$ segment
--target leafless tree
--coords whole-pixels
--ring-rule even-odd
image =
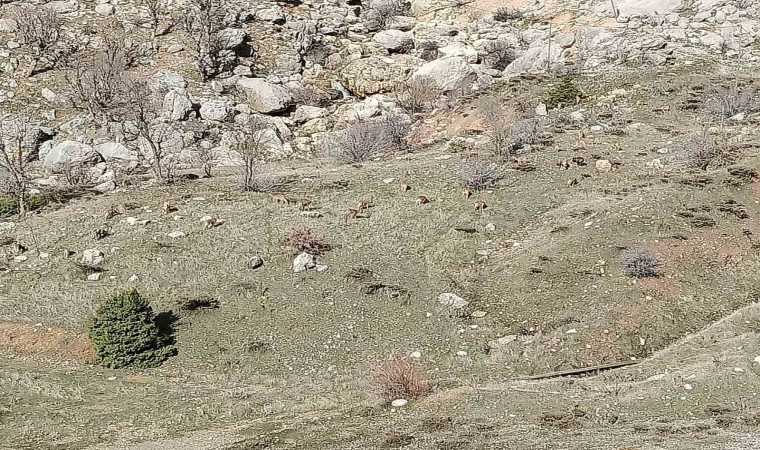
[[[166,0],[141,0],[141,5],[146,11],[148,23],[150,26],[152,40],[170,31],[172,27],[171,17]],[[163,24],[167,25],[162,28]]]
[[[490,140],[491,151],[497,156],[503,157],[507,157],[511,156],[514,150],[512,143],[511,115],[504,108],[499,99],[493,98],[482,100],[479,107],[485,120],[488,136]]]
[[[177,130],[168,123],[160,120],[157,106],[158,102],[150,90],[146,81],[133,75],[124,78],[124,118],[128,121],[124,125],[123,129],[125,140],[131,144],[142,161],[148,163],[157,182],[161,184],[170,184],[175,181],[177,166],[177,150],[172,144],[177,142]]]
[[[477,160],[475,161],[462,163],[457,173],[457,177],[460,184],[465,187],[474,191],[488,188],[494,185],[503,175],[501,168],[495,163],[485,160]]]
[[[267,148],[272,144],[273,136],[270,131],[270,124],[264,119],[257,116],[251,116],[246,128],[241,134],[238,141],[237,150],[243,160],[243,166],[241,170],[241,183],[244,190],[255,192],[269,192],[281,184],[281,178],[272,173],[266,163],[265,155]]]
[[[25,202],[25,195],[30,185],[31,180],[29,163],[30,159],[25,152],[25,140],[30,128],[28,120],[8,116],[0,118],[0,191],[8,195],[12,195],[17,198],[19,214],[23,215],[26,211]]]
[[[390,145],[398,152],[406,150],[409,146],[408,139],[412,130],[413,125],[410,119],[404,115],[391,113],[383,117],[380,121],[380,126],[384,128],[387,132]]]
[[[428,112],[432,109],[436,101],[441,95],[441,91],[433,78],[426,76],[421,76],[412,78],[397,85],[394,94],[398,104],[402,106],[408,113],[413,114]]]
[[[368,161],[388,149],[392,142],[390,134],[386,125],[378,121],[361,121],[349,126],[343,130],[334,133],[334,139],[329,142],[331,146],[327,154],[340,163],[360,163]]]
[[[226,49],[226,40],[222,33],[226,26],[223,9],[219,0],[194,0],[187,7],[180,17],[180,22],[189,41],[190,50],[203,80],[207,81],[231,68],[234,62],[234,52]]]
[[[753,113],[757,108],[757,91],[752,87],[747,87],[743,88],[738,86],[725,87],[718,85],[716,86],[710,86],[708,96],[707,107],[711,115],[717,119],[726,119],[734,116],[740,113]]]
[[[61,44],[62,32],[62,22],[57,12],[49,8],[28,4],[13,5],[9,17],[17,23],[17,34],[22,41],[32,48],[31,61],[27,76],[31,76],[53,68],[58,60],[66,54]]]
[[[127,60],[123,52],[116,50],[112,51],[99,51],[87,56],[71,61],[65,75],[65,79],[69,89],[69,99],[76,108],[87,110],[93,118],[107,119],[116,111],[118,111],[125,106],[127,100],[125,91],[127,74],[126,70]]]
[[[376,29],[382,27],[386,27],[395,16],[407,16],[411,14],[411,3],[405,0],[375,0],[371,2],[370,7],[366,12],[364,16],[365,23],[371,28]]]

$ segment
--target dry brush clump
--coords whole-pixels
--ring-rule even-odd
[[[630,277],[641,278],[657,277],[660,273],[660,264],[656,256],[646,249],[642,248],[636,248],[625,251],[621,259],[624,273]]]
[[[500,22],[505,22],[522,19],[524,17],[524,13],[518,9],[514,8],[504,7],[500,7],[494,12],[493,17],[494,20]]]
[[[459,168],[457,174],[458,182],[464,187],[474,191],[489,188],[502,178],[503,173],[498,164],[485,160],[479,160],[475,161],[462,163]]]
[[[386,403],[390,403],[397,399],[415,399],[432,393],[432,384],[421,372],[417,370],[417,365],[411,358],[403,356],[396,356],[387,360],[378,362],[373,366],[371,376],[371,382],[378,394]]]
[[[311,228],[306,226],[301,226],[287,230],[284,234],[284,243],[290,250],[294,254],[305,252],[312,255],[317,256],[321,255],[330,250],[331,246],[326,242],[322,235]]]
[[[26,76],[31,76],[52,69],[55,64],[74,49],[69,46],[65,45],[62,39],[63,35],[63,23],[58,13],[54,10],[46,7],[29,4],[18,4],[11,7],[8,17],[15,22],[17,35],[23,43],[29,46],[31,50],[30,59],[30,65]]]
[[[338,163],[363,163],[377,157],[388,150],[401,150],[405,145],[404,139],[411,129],[410,122],[400,117],[389,116],[379,120],[357,122],[340,131],[334,133],[334,138],[325,152]]]
[[[407,16],[411,15],[411,3],[405,0],[373,0],[364,14],[364,20],[368,27],[374,30],[388,26],[394,17],[399,16]]]
[[[234,66],[237,60],[235,52],[228,48],[228,39],[224,32],[228,25],[226,18],[226,8],[220,0],[192,0],[180,15],[179,22],[186,35],[189,50],[203,81],[208,81],[221,74],[230,71]]]
[[[485,60],[486,64],[491,68],[497,70],[502,71],[513,62],[517,59],[517,54],[513,46],[506,41],[502,40],[497,40],[495,41],[489,41],[485,49],[487,53]]]
[[[433,78],[428,76],[418,76],[397,84],[394,90],[394,96],[396,101],[404,110],[410,114],[417,114],[430,112],[434,107],[441,96],[442,92]]]
[[[713,117],[717,119],[726,119],[737,115],[741,113],[753,113],[757,108],[757,99],[758,91],[753,87],[741,87],[737,86],[729,87],[719,86],[711,86],[708,91],[708,98],[706,104],[708,110]]]
[[[726,167],[732,165],[740,156],[738,150],[725,140],[705,129],[701,131],[688,136],[681,145],[681,153],[680,157],[685,165],[688,167],[704,170]]]
[[[242,160],[243,164],[239,171],[239,181],[243,190],[251,192],[270,192],[283,184],[283,179],[272,171],[266,161],[266,152],[275,139],[274,131],[270,129],[270,123],[258,116],[252,116],[240,137],[236,148]]]

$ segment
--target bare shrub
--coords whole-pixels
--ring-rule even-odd
[[[490,68],[501,71],[507,68],[511,63],[517,59],[517,55],[514,48],[506,41],[502,40],[498,40],[494,41],[489,41],[489,44],[485,47],[488,54],[485,59],[485,61]]]
[[[82,185],[87,183],[89,179],[88,173],[86,168],[83,164],[76,162],[65,162],[62,167],[63,174],[66,181],[70,186]]]
[[[458,180],[461,185],[472,190],[481,190],[492,186],[503,177],[503,173],[500,167],[496,164],[492,162],[484,160],[478,160],[476,161],[462,163],[458,170],[457,175]]]
[[[78,58],[70,63],[64,77],[69,89],[69,98],[75,108],[87,110],[94,119],[99,118],[106,121],[115,112],[124,107],[127,98],[125,91],[127,59],[123,53],[119,51],[110,52],[100,51],[86,57]]]
[[[194,0],[184,9],[180,18],[180,22],[184,30],[189,43],[189,49],[203,80],[207,81],[218,75],[231,69],[236,61],[234,52],[226,48],[226,40],[222,32],[226,28],[225,15],[225,10],[219,0]]]
[[[26,153],[25,143],[29,128],[28,120],[9,116],[0,118],[0,193],[13,196],[16,200],[18,215],[23,215],[26,211],[26,194],[31,182],[31,173],[30,159]]]
[[[740,88],[736,86],[728,88],[721,86],[711,86],[708,92],[709,97],[706,104],[707,108],[711,115],[717,119],[726,119],[735,116],[740,113],[751,113],[757,108],[755,99],[758,93],[755,89],[750,87],[744,88]]]
[[[154,39],[170,30],[172,24],[171,17],[166,0],[141,0],[140,5],[145,9],[147,22],[151,30],[151,38]],[[162,24],[166,25],[162,29]]]
[[[27,76],[31,76],[52,69],[58,60],[63,56],[62,49],[60,45],[62,32],[62,22],[57,12],[49,8],[28,4],[14,5],[10,11],[9,18],[17,23],[17,34],[22,41],[32,48],[31,61]]]
[[[211,178],[213,174],[212,172],[214,168],[218,162],[218,156],[213,147],[209,145],[204,145],[202,142],[197,148],[196,158],[202,169],[206,178]]]
[[[126,76],[124,80],[124,116],[127,120],[122,129],[126,143],[131,145],[142,161],[148,163],[157,182],[161,184],[172,184],[175,180],[178,163],[177,156],[178,150],[176,146],[178,138],[178,131],[167,122],[160,120],[158,110],[158,102],[148,86],[146,80],[133,76]]]
[[[241,135],[236,148],[243,162],[243,166],[240,171],[240,182],[244,190],[254,192],[269,192],[282,184],[282,179],[271,171],[266,162],[265,154],[273,139],[269,124],[265,119],[254,115],[250,119],[246,129]]]
[[[430,381],[421,373],[417,370],[415,362],[410,358],[401,356],[397,356],[378,363],[373,366],[371,380],[372,384],[384,402],[389,403],[397,399],[414,399],[427,395],[433,390]]]
[[[512,114],[503,107],[499,99],[491,98],[480,102],[479,108],[485,120],[488,135],[492,153],[497,156],[504,157],[508,157],[512,155],[515,149],[512,142],[512,131],[511,126],[512,118]]]
[[[410,114],[426,113],[432,110],[436,102],[440,97],[442,92],[432,77],[426,76],[415,77],[397,84],[394,93],[395,98],[398,104]]]
[[[624,273],[629,276],[637,278],[657,277],[660,273],[660,264],[656,257],[649,251],[643,248],[635,248],[626,251],[622,257],[622,264]]]
[[[686,166],[706,170],[714,168],[719,168],[728,166],[734,163],[739,157],[738,151],[722,139],[711,133],[705,129],[688,137],[681,146],[683,158]]]
[[[365,162],[377,156],[388,148],[391,143],[391,138],[389,134],[387,126],[378,122],[362,121],[356,123],[341,131],[335,133],[334,147],[328,151],[329,155],[338,162],[343,163],[358,163]]]
[[[411,13],[411,3],[405,0],[373,0],[370,5],[364,16],[365,23],[371,28],[376,29],[380,27],[386,27],[395,16],[409,16]]]
[[[412,131],[412,122],[405,116],[391,113],[385,116],[379,121],[379,125],[386,130],[388,137],[389,143],[393,150],[399,152],[408,149],[409,145],[407,139]]]
[[[284,241],[286,246],[290,249],[293,254],[304,252],[317,256],[321,255],[330,250],[330,245],[326,243],[323,237],[314,230],[305,226],[288,229],[284,235]]]
[[[493,19],[499,22],[505,22],[522,19],[524,17],[524,13],[518,9],[514,8],[504,7],[500,7],[494,12]]]

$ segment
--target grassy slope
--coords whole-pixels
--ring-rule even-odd
[[[453,175],[465,153],[441,159],[438,152],[411,155],[402,159],[369,164],[360,169],[301,166],[293,171],[292,195],[310,195],[323,218],[302,218],[296,208],[272,204],[265,196],[237,193],[224,179],[171,189],[134,190],[68,206],[19,224],[18,239],[52,256],[44,260],[33,256],[0,279],[2,318],[82,328],[96,301],[137,275],[137,285],[158,310],[168,310],[185,296],[211,295],[223,303],[219,310],[182,314],[177,325],[179,356],[142,376],[8,355],[0,379],[5,393],[0,414],[0,445],[16,448],[81,448],[84,444],[120,439],[151,439],[187,430],[251,420],[249,435],[263,434],[285,446],[367,448],[382,445],[389,433],[414,434],[416,448],[435,448],[439,440],[461,443],[450,448],[478,448],[476,443],[507,446],[532,438],[540,449],[567,432],[539,426],[542,411],[569,411],[579,402],[593,419],[580,422],[626,441],[630,426],[607,429],[603,409],[618,402],[614,379],[587,388],[567,382],[530,388],[564,395],[472,390],[468,387],[531,373],[645,355],[751,301],[758,258],[745,229],[757,235],[754,185],[732,185],[724,169],[708,175],[714,182],[702,188],[679,183],[702,175],[686,173],[665,174],[645,165],[654,158],[668,158],[656,152],[695,128],[696,113],[653,115],[652,106],[678,104],[680,92],[664,98],[636,92],[622,104],[624,118],[651,126],[622,136],[596,135],[578,141],[575,131],[555,135],[555,143],[527,156],[538,168],[533,172],[511,171],[494,191],[478,194],[491,205],[481,216],[460,196]],[[422,367],[437,381],[439,394],[398,416],[378,407],[364,379],[370,362],[395,352],[422,351]],[[318,261],[330,267],[325,273],[293,274],[281,240],[284,229],[303,224],[319,230],[334,248]],[[644,244],[663,258],[665,276],[658,282],[633,283],[622,275],[618,262],[621,247]],[[361,294],[361,285],[344,277],[355,266],[371,267],[379,281],[408,288],[409,298]],[[86,281],[63,252],[94,247],[106,252],[105,274],[99,282]],[[628,425],[662,416],[672,420],[693,414],[692,407],[637,407],[637,400],[621,407]],[[598,174],[591,165],[564,172],[553,166],[557,158],[601,156],[623,164],[610,174]],[[455,292],[472,301],[471,309],[489,313],[480,319],[453,314],[435,303],[440,292]],[[88,233],[101,224],[105,207],[128,202],[142,206],[110,221],[114,235],[94,243]],[[717,227],[695,230],[677,213],[687,207],[708,205]],[[370,196],[377,203],[369,218],[343,223],[343,210]],[[743,221],[717,211],[716,203],[732,198],[746,206],[751,218]],[[486,341],[511,332],[520,335],[514,346],[486,354]],[[198,219],[216,213],[227,223],[205,231]],[[410,177],[415,188],[407,194],[384,179]],[[245,347],[252,338],[269,343],[268,351],[250,353]],[[264,258],[265,266],[255,272],[246,268],[247,259],[256,254]],[[144,227],[125,224],[126,215],[153,221]],[[164,217],[159,206],[168,199],[178,211]],[[420,193],[432,198],[429,205],[415,206],[414,197]],[[757,160],[750,151],[742,164],[757,168]],[[453,231],[455,226],[474,227],[478,234]],[[172,240],[166,234],[179,229],[188,236]],[[594,120],[599,110],[590,103],[585,114]],[[579,177],[580,186],[566,187],[568,177]],[[605,276],[600,276],[598,261],[605,260]],[[644,431],[629,442],[650,439]],[[350,181],[347,188],[334,187],[341,179]],[[489,257],[477,262],[485,249]]]

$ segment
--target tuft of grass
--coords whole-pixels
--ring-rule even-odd
[[[372,383],[380,396],[384,402],[389,403],[397,399],[413,399],[428,395],[433,390],[430,382],[422,373],[417,370],[416,364],[412,359],[402,356],[395,356],[385,361],[381,361],[374,366],[372,372]]]
[[[657,277],[660,273],[660,264],[656,257],[648,250],[641,248],[635,248],[627,251],[623,254],[622,259],[623,270],[626,275],[637,278]]]
[[[494,185],[498,180],[502,178],[502,172],[499,166],[492,162],[484,160],[469,162],[465,162],[460,166],[457,174],[458,182],[463,186],[473,190],[480,190],[488,188]]]

